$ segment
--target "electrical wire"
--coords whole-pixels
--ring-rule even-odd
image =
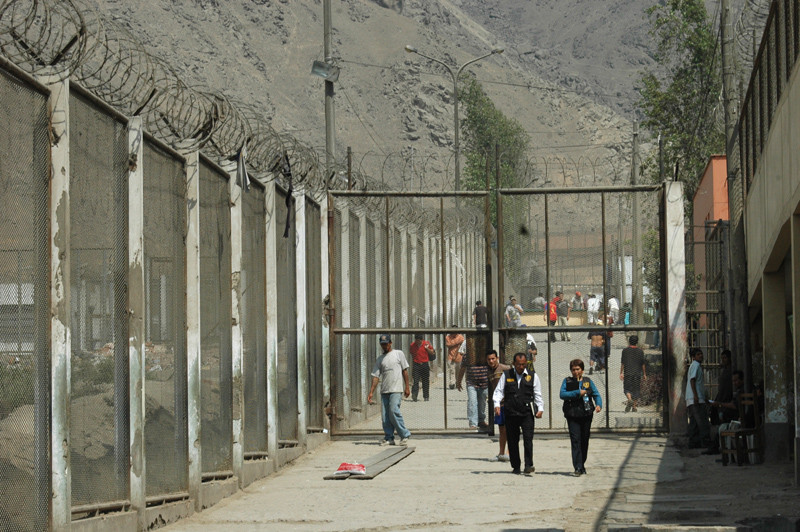
[[[373,142],[385,157],[387,155],[380,144],[377,142],[367,126],[362,119],[355,106],[349,96],[343,84],[340,82],[338,83],[339,89],[345,97],[350,105],[352,111],[355,115]],[[377,135],[377,132],[374,133]]]

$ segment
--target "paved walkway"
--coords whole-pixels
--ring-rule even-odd
[[[659,490],[687,478],[685,460],[701,461],[719,473],[736,474],[755,472],[757,466],[724,469],[711,458],[694,455],[686,459],[662,436],[598,436],[591,439],[588,476],[572,478],[568,438],[561,436],[536,437],[534,456],[537,471],[533,476],[512,475],[508,464],[487,461],[497,450],[497,443],[481,435],[458,437],[411,437],[416,452],[372,480],[324,481],[323,476],[334,471],[340,462],[362,460],[382,450],[375,440],[334,441],[302,457],[292,465],[212,507],[165,529],[169,531],[221,531],[230,532],[273,530],[319,531],[326,530],[412,530],[417,529],[452,530],[577,530],[618,529],[653,522],[723,523],[724,512],[710,510],[708,506],[732,505],[732,496],[726,493],[694,495]],[[700,509],[693,509],[691,502],[701,502]]]
[[[323,481],[342,461],[360,461],[383,450],[374,439],[336,440],[299,458],[294,464],[252,485],[215,506],[168,527],[167,531],[233,532],[283,530],[303,531],[396,530],[570,530],[697,530],[697,525],[711,526],[708,530],[747,530],[733,526],[738,522],[757,525],[755,530],[775,530],[786,516],[800,517],[800,492],[791,485],[792,473],[790,464],[721,467],[712,456],[701,456],[697,450],[679,450],[663,436],[598,436],[591,438],[587,476],[572,478],[568,438],[554,435],[534,439],[535,475],[512,475],[508,464],[487,461],[497,450],[497,443],[482,435],[454,437],[411,437],[415,452],[372,480]]]

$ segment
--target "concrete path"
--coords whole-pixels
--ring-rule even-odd
[[[293,465],[251,486],[211,508],[164,529],[170,531],[218,531],[233,532],[275,530],[320,531],[421,529],[450,530],[586,530],[648,523],[657,484],[683,479],[683,459],[663,436],[594,436],[591,441],[586,476],[573,478],[568,437],[564,436],[539,436],[534,443],[535,475],[512,475],[509,464],[487,461],[498,452],[497,443],[484,436],[472,435],[459,437],[411,437],[417,451],[372,480],[324,481],[323,476],[332,472],[342,461],[360,461],[381,451],[375,438],[334,441],[298,459]],[[622,491],[636,495],[631,501],[616,495]]]

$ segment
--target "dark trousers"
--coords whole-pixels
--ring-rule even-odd
[[[711,435],[711,429],[708,410],[706,403],[700,403],[691,405],[687,407],[687,412],[689,416],[688,439],[689,446],[694,448],[703,447],[711,448],[712,444]]]
[[[571,446],[573,469],[579,471],[584,469],[587,456],[590,436],[590,432],[593,416],[572,418],[572,417],[566,418],[569,432]]]
[[[555,331],[551,331],[549,334],[549,339],[554,342],[557,341],[556,335]],[[556,326],[557,322],[557,321],[552,320],[548,320],[548,322],[551,327]]]
[[[522,432],[524,453],[524,463],[526,468],[533,466],[533,440],[535,423],[535,419],[530,412],[523,416],[515,415],[511,415],[506,411],[505,423],[507,439],[508,452],[512,469],[520,469],[521,461],[519,451],[519,442],[520,434]]]
[[[412,399],[417,401],[420,383],[422,384],[423,396],[424,400],[429,398],[429,385],[430,367],[428,362],[420,363],[413,362],[412,374],[413,378],[412,393]]]

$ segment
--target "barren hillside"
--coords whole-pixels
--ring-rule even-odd
[[[604,177],[614,171],[606,161],[615,160],[618,174],[628,158],[635,82],[641,69],[649,63],[643,2],[635,0],[594,1],[584,0],[333,0],[333,53],[342,70],[336,89],[337,158],[343,159],[347,145],[353,148],[355,165],[395,187],[442,186],[452,172],[453,123],[450,78],[444,70],[418,56],[404,53],[404,46],[411,43],[424,53],[457,66],[499,45],[507,50],[502,54],[469,66],[501,109],[518,119],[531,135],[533,163],[561,157],[571,161],[590,160],[602,166]],[[131,28],[152,52],[164,58],[193,85],[221,91],[240,102],[256,105],[277,131],[292,134],[323,154],[324,140],[323,82],[310,74],[311,61],[322,58],[322,4],[320,0],[97,0],[102,13]],[[549,181],[562,181],[561,172],[548,165]]]

